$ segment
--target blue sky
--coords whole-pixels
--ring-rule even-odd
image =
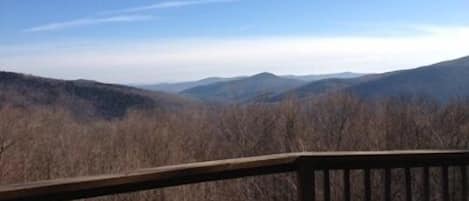
[[[132,82],[144,83],[200,79],[207,76],[235,76],[267,71],[279,74],[319,74],[345,71],[368,72],[380,72],[415,67],[443,60],[469,55],[469,0],[432,1],[414,0],[377,1],[367,0],[348,1],[344,0],[211,0],[152,1],[148,0],[117,1],[106,0],[43,0],[39,1],[17,0],[0,0],[0,70],[13,71],[66,79],[86,78],[109,82],[127,83]]]

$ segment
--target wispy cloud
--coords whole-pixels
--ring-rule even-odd
[[[426,29],[413,35],[383,36],[304,36],[300,37],[288,36],[271,37],[215,38],[208,38],[162,39],[158,40],[140,39],[125,41],[106,40],[90,41],[85,43],[69,42],[60,42],[49,43],[45,41],[43,45],[25,43],[24,47],[0,45],[0,65],[11,67],[3,70],[33,73],[38,75],[73,79],[81,77],[111,82],[144,82],[193,80],[209,76],[232,76],[252,74],[259,72],[267,71],[279,74],[314,74],[331,73],[345,71],[368,72],[382,72],[415,67],[463,56],[469,54],[469,26],[463,27],[418,26],[414,29]]]
[[[126,13],[131,13],[145,11],[157,9],[171,8],[175,8],[191,6],[206,4],[228,3],[239,1],[240,0],[187,0],[185,1],[171,1],[158,3],[154,4],[128,8],[116,10],[106,11],[99,13],[102,14],[107,14]]]
[[[59,22],[50,23],[33,27],[24,30],[22,31],[29,32],[33,32],[52,31],[65,29],[78,27],[92,25],[103,24],[107,23],[128,22],[143,21],[153,19],[153,16],[147,15],[119,15],[121,16],[116,16],[97,18],[83,18],[69,21]]]
[[[109,23],[124,22],[128,22],[143,21],[153,19],[153,16],[149,15],[130,15],[130,13],[134,13],[139,12],[156,9],[175,8],[191,6],[207,4],[228,3],[235,2],[241,0],[186,0],[182,1],[181,0],[177,1],[170,1],[164,2],[148,5],[136,7],[127,8],[116,10],[104,11],[97,14],[104,15],[118,15],[116,16],[85,18],[77,19],[68,21],[58,22],[49,23],[29,28],[22,30],[25,32],[33,32],[52,31],[65,29],[85,26]]]

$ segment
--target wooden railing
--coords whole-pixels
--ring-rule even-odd
[[[31,200],[46,201],[71,200],[167,187],[194,183],[270,174],[289,172],[296,172],[298,183],[298,197],[300,201],[312,201],[316,199],[316,183],[315,175],[322,172],[322,200],[331,201],[331,180],[329,175],[330,171],[343,171],[343,201],[351,201],[351,195],[350,172],[358,170],[363,172],[364,200],[372,201],[372,191],[378,190],[384,193],[384,201],[392,200],[391,191],[391,179],[393,175],[393,169],[403,169],[405,173],[404,179],[405,193],[405,200],[409,201],[413,200],[412,187],[412,177],[420,176],[423,182],[422,191],[424,201],[430,201],[431,191],[440,191],[444,201],[454,200],[449,194],[449,166],[457,167],[460,172],[460,178],[456,178],[462,194],[457,196],[463,201],[468,201],[467,166],[469,162],[469,151],[390,151],[386,152],[337,152],[315,153],[294,153],[214,161],[172,166],[144,169],[129,173],[117,175],[107,175],[46,181],[24,184],[0,186],[0,201],[22,201]],[[430,189],[430,168],[438,168],[441,179],[441,186],[437,189]],[[375,189],[371,187],[373,171],[379,171],[383,173],[384,180],[383,189]],[[422,174],[417,175],[412,172],[417,168],[422,170]]]

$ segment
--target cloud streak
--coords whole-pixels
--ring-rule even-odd
[[[131,15],[131,13],[135,13],[140,12],[157,9],[176,8],[208,4],[229,3],[239,1],[241,0],[187,0],[183,1],[179,0],[180,1],[170,1],[164,2],[148,5],[128,8],[117,10],[105,11],[98,14],[105,15],[116,15],[118,16],[102,17],[84,18],[61,22],[55,22],[24,29],[23,32],[36,32],[53,31],[85,26],[103,24],[109,23],[126,22],[146,21],[154,18],[150,15]]]
[[[116,16],[97,18],[83,18],[69,21],[59,22],[50,23],[33,27],[23,30],[25,32],[34,32],[53,31],[85,26],[103,24],[109,23],[128,22],[144,21],[148,20],[153,19],[153,16],[147,15],[120,15]]]
[[[164,2],[148,5],[136,7],[133,7],[124,9],[107,11],[102,12],[99,14],[108,14],[127,13],[132,13],[145,11],[158,9],[175,8],[185,7],[198,5],[211,4],[230,3],[235,2],[240,0],[187,0],[185,1],[172,1]]]

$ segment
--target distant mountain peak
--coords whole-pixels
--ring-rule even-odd
[[[268,97],[297,87],[305,83],[304,81],[280,77],[268,72],[264,72],[248,77],[231,81],[214,83],[209,85],[195,87],[182,91],[181,93],[198,99],[210,102],[223,102],[230,103],[235,102],[239,103],[246,102],[265,96]]]
[[[211,84],[219,82],[227,82],[236,80],[253,81],[270,81],[278,79],[289,80],[296,80],[306,82],[317,81],[317,80],[333,78],[353,78],[365,75],[351,72],[347,72],[335,74],[311,75],[287,75],[281,76],[268,72],[263,72],[254,75],[248,76],[224,77],[208,77],[200,80],[171,83],[165,83],[142,85],[133,85],[143,89],[154,91],[160,91],[174,93],[180,93],[186,90],[197,87]]]
[[[252,78],[257,78],[255,79],[264,78],[277,78],[279,77],[275,75],[275,74],[267,72],[263,72],[252,76]]]

